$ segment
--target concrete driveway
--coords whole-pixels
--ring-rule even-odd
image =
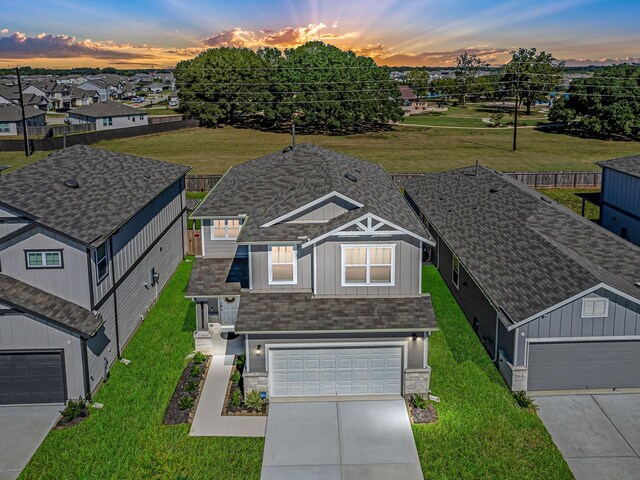
[[[0,406],[0,480],[12,480],[16,478],[29,461],[55,423],[64,405],[31,405],[29,406]]]
[[[624,479],[640,479],[640,394],[594,394],[539,397],[535,398],[535,403],[539,409],[538,414],[569,465],[577,480],[591,480],[607,478]]]
[[[272,403],[269,408],[262,472],[262,480],[352,480],[356,479],[379,480],[412,480],[423,479],[414,439],[405,404],[403,399],[388,400],[352,401],[329,401],[306,403]]]

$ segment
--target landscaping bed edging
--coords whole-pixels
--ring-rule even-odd
[[[236,372],[240,372],[242,374],[244,364],[238,368],[237,362],[237,358],[236,356],[231,370],[223,405],[222,414],[224,416],[268,416],[268,401],[264,399],[262,410],[258,411],[248,409],[244,404],[245,398],[244,394],[248,387],[248,384],[253,385],[249,382],[245,382],[245,376],[249,375],[248,371],[242,375],[240,381],[236,383],[232,380]],[[236,406],[232,406],[232,399],[234,392],[238,392],[240,401],[240,405]],[[249,391],[255,390],[260,391],[253,388],[249,388]]]
[[[163,423],[165,425],[175,425],[188,423],[192,422],[201,394],[211,361],[211,356],[207,356],[204,362],[197,364],[192,358],[185,368],[177,384],[166,411]],[[179,404],[181,399],[188,397],[193,398],[193,405],[185,409],[180,409]],[[192,381],[198,382],[196,389],[190,392],[185,388]],[[192,375],[192,370],[195,366],[200,368],[200,373],[197,377]]]
[[[416,424],[425,424],[434,423],[438,421],[438,415],[432,403],[428,403],[425,409],[418,408],[414,406],[413,401],[413,395],[406,397],[406,404],[410,419],[411,423]]]

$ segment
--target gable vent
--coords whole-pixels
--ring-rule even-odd
[[[79,188],[79,184],[77,180],[73,179],[67,179],[64,181],[64,185],[69,188],[75,189]]]
[[[344,176],[344,177],[353,182],[357,182],[357,177],[350,173],[346,173]]]

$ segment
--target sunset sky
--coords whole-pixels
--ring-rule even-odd
[[[463,51],[477,54],[494,65],[504,63],[510,50],[519,47],[533,47],[550,52],[570,65],[617,63],[627,61],[640,61],[640,0],[433,0],[254,0],[194,1],[184,0],[18,1],[0,0],[0,67],[23,65],[57,68],[79,66],[113,66],[117,68],[169,67],[181,60],[190,58],[206,48],[225,46],[274,46],[282,49],[299,45],[310,40],[320,40],[373,57],[380,65],[451,66],[454,58]]]

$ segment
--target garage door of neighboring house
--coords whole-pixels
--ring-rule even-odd
[[[528,391],[628,388],[640,387],[640,341],[588,341],[579,342],[529,343]]]
[[[30,352],[0,352],[0,405],[18,404],[63,403],[66,399],[64,365],[62,352]]]
[[[401,394],[402,384],[402,348],[398,346],[388,347],[347,347],[269,349],[269,386],[271,396],[278,397],[290,396],[385,395]]]

